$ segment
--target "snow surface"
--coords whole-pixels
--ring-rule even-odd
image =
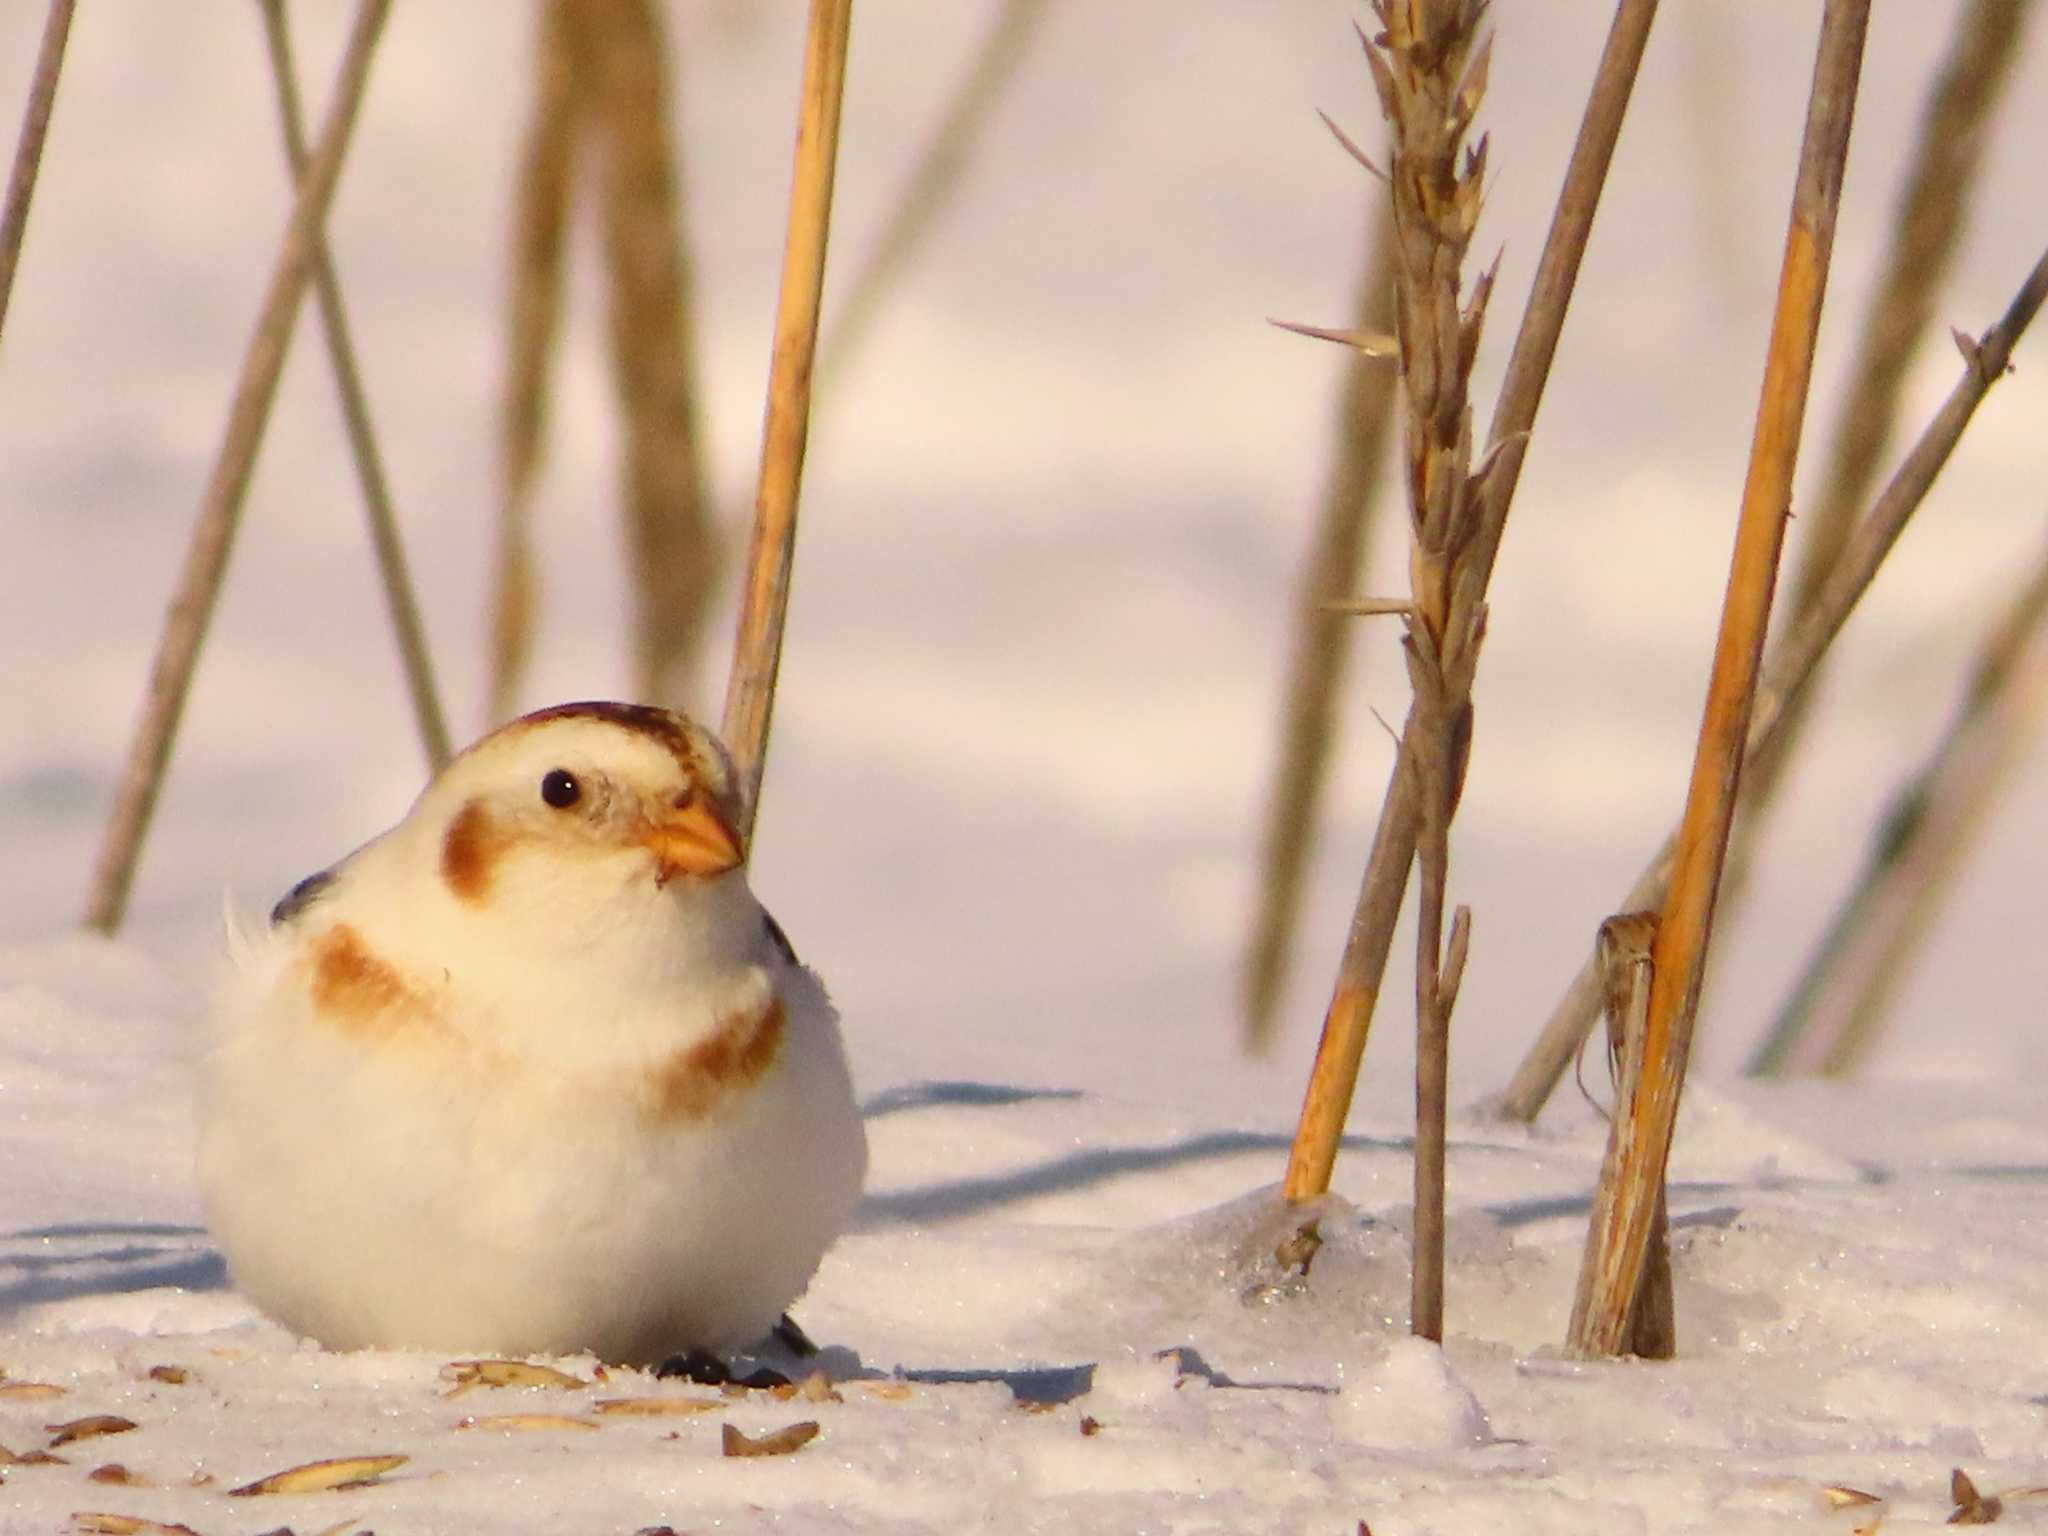
[[[79,1510],[181,1522],[206,1536],[354,1522],[390,1532],[676,1530],[1555,1532],[1850,1530],[1870,1512],[1822,1506],[1827,1483],[1884,1495],[1887,1532],[1940,1525],[1957,1464],[1989,1492],[2048,1482],[2042,1035],[2048,949],[2023,939],[2048,863],[2048,782],[2029,774],[1967,878],[1868,1082],[1839,1087],[1726,1083],[1808,947],[1897,775],[1938,733],[1997,576],[2037,557],[2043,383],[2031,337],[1853,630],[1746,920],[1729,930],[1673,1173],[1680,1362],[1588,1367],[1558,1355],[1602,1125],[1569,1088],[1533,1133],[1466,1117],[1453,1129],[1450,1339],[1441,1351],[1406,1340],[1407,1010],[1385,1009],[1307,1281],[1277,1273],[1271,1196],[1384,771],[1405,688],[1384,634],[1368,629],[1285,1037],[1267,1061],[1237,1055],[1234,981],[1295,571],[1317,490],[1337,359],[1261,319],[1342,320],[1351,305],[1362,188],[1308,109],[1365,132],[1372,110],[1342,4],[1057,6],[973,180],[811,441],[803,547],[755,880],[842,1004],[875,1152],[869,1200],[800,1310],[835,1374],[910,1388],[816,1403],[747,1397],[700,1415],[515,1432],[459,1426],[501,1412],[589,1416],[596,1396],[715,1394],[621,1374],[582,1390],[449,1392],[439,1356],[331,1356],[299,1347],[228,1292],[190,1189],[191,1077],[223,886],[258,904],[400,815],[420,780],[318,345],[299,337],[124,943],[67,937],[284,204],[259,32],[245,4],[191,4],[82,9],[0,362],[0,497],[13,531],[0,599],[0,1446],[24,1455],[82,1416],[120,1413],[139,1427],[0,1472],[0,1530],[60,1531]],[[1478,916],[1453,1063],[1461,1102],[1493,1090],[1680,798],[1745,447],[1817,11],[1684,6],[1661,19],[1503,553],[1452,879]],[[333,228],[452,711],[475,732],[509,166],[523,115],[526,31],[476,7],[396,7]],[[705,0],[674,6],[710,437],[723,498],[747,495],[780,236],[798,7]],[[602,310],[583,250],[543,504],[547,628],[531,703],[623,689]],[[1506,250],[1479,391],[1490,400],[1609,8],[1500,7],[1485,233]],[[864,0],[855,45],[834,263],[864,250],[985,11]],[[1809,441],[1823,439],[1928,69],[1927,27],[1910,6],[1876,14]],[[1980,330],[2037,255],[2044,50],[2023,60],[1943,319]],[[406,1454],[380,1487],[245,1502],[222,1491],[314,1458]],[[788,1458],[724,1459],[719,1422],[753,1433],[803,1419],[823,1432]],[[21,99],[42,8],[0,17],[0,103]],[[346,8],[296,8],[308,81],[329,79]],[[1956,373],[1940,344],[1915,370],[1916,421]],[[1702,180],[1707,138],[1740,174]],[[87,1480],[118,1460],[140,1485]]]
[[[1939,1525],[1955,1464],[1988,1491],[2039,1482],[2048,1385],[2048,1157],[2033,1095],[1831,1088],[1696,1089],[1675,1157],[1672,1209],[1682,1360],[1666,1365],[1574,1363],[1558,1352],[1605,1127],[1576,1099],[1533,1133],[1466,1118],[1451,1153],[1450,1338],[1442,1349],[1406,1336],[1408,1150],[1398,1135],[1356,1134],[1305,1278],[1275,1261],[1272,1249],[1298,1226],[1269,1190],[1284,1143],[1270,1122],[1197,1117],[1105,1096],[956,1081],[899,1081],[867,1100],[876,1163],[867,1205],[800,1307],[843,1402],[741,1397],[613,1369],[592,1387],[452,1391],[446,1355],[324,1353],[294,1340],[226,1289],[188,1183],[191,1004],[136,950],[79,938],[0,954],[0,1135],[11,1221],[0,1248],[0,1445],[24,1454],[82,1416],[120,1414],[137,1428],[61,1448],[67,1464],[0,1467],[0,1529],[58,1530],[73,1511],[120,1512],[216,1533],[356,1522],[385,1532],[714,1530],[1063,1531],[1376,1532],[1845,1531],[1856,1512],[1828,1513],[1822,1489],[1849,1484],[1888,1501],[1887,1531]],[[305,1461],[361,1454],[410,1457],[379,1486],[238,1504],[224,1491]],[[720,1425],[757,1435],[807,1419],[820,1436],[787,1459],[725,1459]],[[594,1411],[594,1399],[699,1398],[710,1409],[683,1417],[623,1418]],[[472,1419],[536,1412],[579,1420],[523,1429],[465,1426]],[[129,1469],[134,1487],[87,1480],[109,1462]],[[554,1362],[589,1382],[599,1373],[588,1358]]]

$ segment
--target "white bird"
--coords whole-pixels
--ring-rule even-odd
[[[330,1348],[403,1347],[516,1354],[591,1352],[614,1363],[645,1363],[694,1348],[720,1351],[760,1339],[805,1287],[859,1198],[867,1154],[833,1006],[746,885],[732,768],[717,739],[680,715],[639,706],[583,702],[537,712],[496,731],[449,764],[396,827],[286,895],[263,934],[231,940],[234,964],[216,1006],[198,1169],[209,1222],[239,1288],[276,1320]]]

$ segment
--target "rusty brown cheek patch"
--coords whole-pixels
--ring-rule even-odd
[[[655,1069],[650,1080],[650,1114],[661,1122],[702,1119],[734,1094],[755,1082],[779,1058],[785,1027],[784,1010],[780,1000],[771,1000],[764,1009],[724,1020],[710,1037],[664,1059]]]
[[[429,1002],[402,973],[374,954],[350,925],[338,923],[313,942],[311,996],[323,1020],[355,1036],[385,1037],[408,1025],[432,1020]]]
[[[496,866],[509,841],[479,801],[469,801],[451,822],[443,838],[440,866],[442,878],[453,894],[466,903],[477,904],[488,896]]]

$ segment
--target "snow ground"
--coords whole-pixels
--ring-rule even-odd
[[[737,1398],[619,1370],[592,1387],[451,1391],[447,1356],[325,1353],[299,1344],[226,1289],[183,1177],[191,1136],[185,1043],[197,1024],[173,980],[135,950],[72,939],[0,954],[0,1053],[10,1225],[0,1245],[0,1444],[19,1455],[49,1443],[52,1426],[112,1413],[136,1428],[61,1448],[66,1464],[0,1466],[0,1530],[59,1531],[74,1511],[121,1513],[216,1533],[354,1524],[388,1532],[719,1530],[1349,1532],[1364,1519],[1374,1532],[1847,1531],[1874,1510],[1829,1511],[1822,1490],[1849,1485],[1884,1499],[1888,1532],[1939,1526],[1957,1464],[1989,1492],[2042,1481],[2041,1429],[2048,1393],[2048,1142],[2034,1094],[1812,1087],[1697,1091],[1676,1154],[1672,1203],[1682,1361],[1661,1366],[1575,1364],[1558,1353],[1604,1126],[1575,1101],[1534,1134],[1468,1118],[1454,1138],[1448,1344],[1441,1351],[1405,1337],[1407,1152],[1400,1137],[1368,1129],[1352,1138],[1305,1282],[1268,1256],[1287,1231],[1269,1189],[1284,1143],[1271,1122],[1219,1120],[1095,1094],[907,1080],[868,1095],[875,1170],[866,1207],[800,1308],[844,1401]],[[237,1504],[223,1491],[306,1461],[364,1454],[410,1457],[379,1486]],[[727,1460],[720,1425],[755,1435],[806,1419],[822,1433],[788,1459]],[[618,1417],[592,1402],[650,1396],[701,1399],[707,1410],[675,1418]],[[465,1427],[465,1419],[553,1415],[535,1428]],[[137,1479],[119,1487],[88,1480],[111,1462]],[[2007,1522],[2025,1529],[2042,1515],[2014,1499]],[[589,1382],[594,1361],[553,1362]]]
[[[64,1449],[68,1465],[0,1467],[0,1530],[61,1530],[79,1509],[181,1521],[207,1536],[356,1520],[385,1531],[713,1529],[1423,1531],[1848,1530],[1818,1490],[1839,1481],[1888,1496],[1888,1532],[1941,1523],[1953,1464],[1992,1490],[2045,1482],[2040,1004],[2048,951],[2011,936],[2048,874],[2048,780],[2030,773],[1968,878],[1868,1084],[1768,1089],[1722,1083],[1800,962],[1890,785],[1940,728],[1991,577],[2036,558],[2042,375],[2032,337],[1855,629],[1748,919],[1731,931],[1675,1174],[1681,1363],[1587,1368],[1556,1358],[1601,1127],[1574,1098],[1527,1135],[1468,1120],[1453,1146],[1452,1340],[1441,1356],[1405,1344],[1406,1010],[1382,1019],[1332,1214],[1306,1291],[1247,1306],[1238,1246],[1279,1163],[1387,758],[1369,710],[1398,718],[1404,687],[1390,651],[1370,649],[1346,696],[1353,744],[1328,820],[1287,1037],[1268,1062],[1237,1056],[1234,975],[1296,561],[1316,494],[1336,360],[1260,318],[1340,319],[1350,305],[1361,189],[1308,110],[1371,121],[1345,5],[1058,7],[973,183],[818,432],[757,882],[841,1001],[876,1149],[870,1202],[801,1310],[839,1368],[908,1376],[912,1393],[500,1436],[456,1421],[658,1389],[444,1395],[440,1358],[302,1352],[224,1290],[188,1182],[190,1071],[222,886],[259,903],[400,814],[419,781],[318,348],[299,338],[124,945],[66,938],[283,205],[258,30],[242,4],[83,10],[0,362],[0,499],[16,532],[0,583],[0,937],[0,1446],[26,1453],[68,1419],[118,1412],[140,1428]],[[1492,1090],[1680,797],[1748,427],[1817,6],[1789,41],[1773,10],[1689,7],[1661,19],[1501,564],[1453,880],[1479,915],[1453,1067],[1461,1101]],[[397,7],[334,228],[452,708],[474,731],[508,164],[522,109],[525,32],[463,7]],[[745,498],[777,260],[796,6],[676,5],[710,433],[724,496]],[[532,702],[622,688],[600,305],[579,278],[545,505],[550,626]],[[1506,249],[1481,395],[1490,399],[1608,9],[1589,3],[1500,9],[1487,234]],[[862,249],[981,12],[871,0],[858,21],[835,261]],[[1822,438],[1919,102],[1929,46],[1914,8],[1877,11],[1809,442]],[[1981,329],[2037,254],[2044,50],[2023,62],[1944,319]],[[414,1458],[376,1490],[242,1504],[220,1491],[302,1460],[385,1450]],[[751,1431],[814,1416],[821,1437],[786,1460],[721,1459],[716,1419]],[[20,100],[41,8],[0,19],[0,102]],[[299,7],[307,78],[328,78],[345,8]],[[1726,89],[1703,129],[1685,82],[1705,45]],[[1946,391],[1956,365],[1934,346],[1915,373],[1916,412]],[[1699,143],[1710,134],[1742,173],[1703,183]],[[86,1482],[120,1460],[149,1486]]]

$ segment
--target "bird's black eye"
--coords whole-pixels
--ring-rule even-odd
[[[575,805],[581,797],[582,791],[581,786],[575,775],[565,769],[557,768],[546,773],[541,782],[541,796],[548,805],[557,809],[566,809]]]

